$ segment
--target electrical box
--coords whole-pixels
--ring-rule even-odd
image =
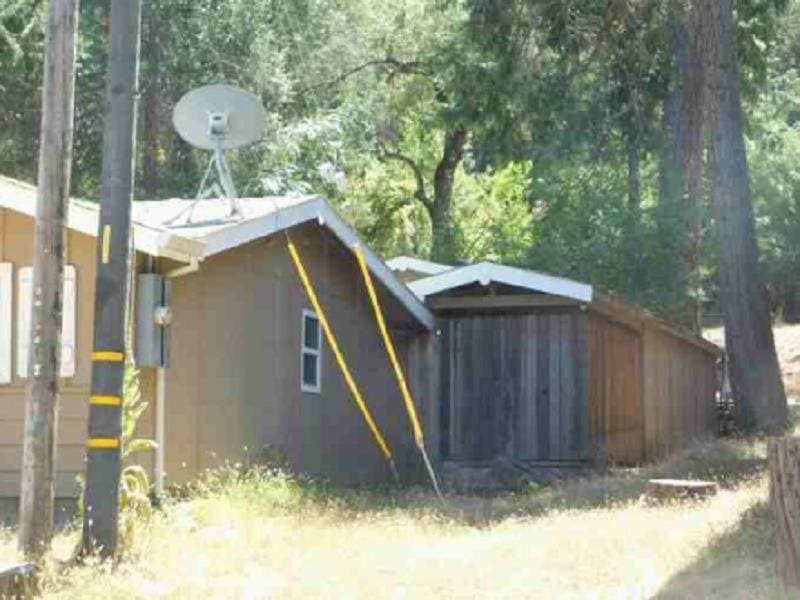
[[[169,327],[171,320],[171,309],[170,302],[171,282],[159,274],[145,273],[137,275],[136,288],[136,318],[135,355],[137,366],[142,367],[168,367],[169,345]]]

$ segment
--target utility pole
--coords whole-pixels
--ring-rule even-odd
[[[130,263],[130,222],[133,182],[135,133],[141,12],[141,0],[111,0],[110,46],[104,122],[100,217],[98,225],[97,268],[94,314],[94,338],[87,448],[87,464],[83,537],[84,551],[106,557],[113,556],[116,550],[118,531],[122,394],[125,357],[125,315]]]
[[[45,33],[45,53],[42,110],[37,186],[32,312],[25,398],[25,419],[20,504],[19,548],[27,556],[39,558],[48,550],[52,536],[54,495],[54,470],[59,389],[58,385],[64,261],[64,225],[69,199],[73,130],[76,38],[78,11],[78,0],[49,0]]]

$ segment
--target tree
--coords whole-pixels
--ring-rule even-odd
[[[754,218],[744,136],[740,86],[734,35],[733,0],[721,0],[717,2],[699,2],[697,6],[706,75],[708,124],[711,137],[712,200],[719,244],[720,292],[725,329],[726,350],[730,358],[730,374],[733,393],[737,401],[740,425],[744,429],[779,433],[787,426],[788,410],[776,353],[766,293],[759,271]]]

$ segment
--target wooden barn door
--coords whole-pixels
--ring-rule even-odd
[[[443,453],[445,457],[460,460],[483,461],[504,455],[523,461],[546,461],[579,460],[587,458],[587,439],[585,314],[574,312],[565,314],[515,315],[464,317],[447,319],[443,328],[442,395]]]

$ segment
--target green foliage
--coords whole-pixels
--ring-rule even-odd
[[[470,261],[491,259],[575,277],[619,292],[666,315],[679,316],[688,296],[715,297],[716,251],[705,234],[713,224],[704,209],[700,284],[684,273],[678,259],[686,233],[681,208],[660,206],[658,195],[664,133],[662,104],[674,66],[668,45],[667,14],[684,0],[563,1],[545,0],[399,0],[152,0],[144,4],[136,194],[141,198],[193,196],[208,155],[185,146],[171,129],[170,111],[182,94],[200,85],[223,80],[258,93],[268,111],[267,136],[259,146],[230,154],[234,176],[243,195],[322,192],[339,208],[373,247],[386,257],[400,253],[429,256],[433,245],[431,213],[420,200],[419,174],[424,194],[433,198],[435,173],[442,160],[445,134],[459,127],[468,133],[465,153],[456,170],[451,194],[454,258]],[[797,133],[798,0],[737,0],[737,41],[747,116],[748,150],[764,271],[777,306],[800,273],[798,218]],[[10,36],[0,35],[0,173],[32,180],[35,174],[43,52],[42,3],[35,0],[11,0],[0,7],[0,25]],[[83,0],[80,9],[73,188],[75,195],[96,196],[99,186],[109,4],[100,0]],[[639,206],[631,206],[631,172],[640,180]]]

